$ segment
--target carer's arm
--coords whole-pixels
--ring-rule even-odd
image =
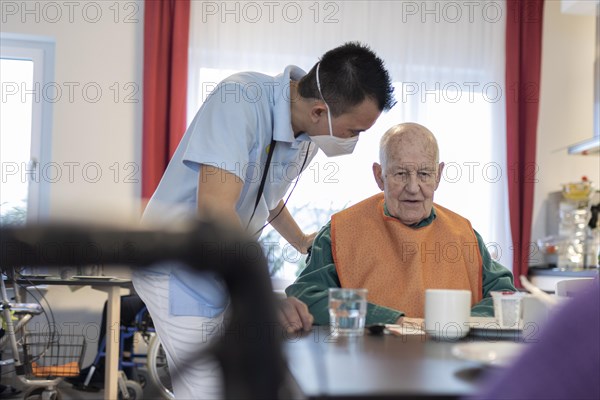
[[[236,228],[243,229],[236,211],[236,205],[239,199],[243,186],[243,181],[234,174],[213,166],[203,164],[200,168],[198,191],[197,195],[198,213],[199,217],[208,217],[215,218]],[[280,323],[290,332],[298,330],[309,330],[312,325],[313,319],[305,305],[295,299],[285,299],[278,304],[278,315]]]
[[[201,218],[215,218],[220,221],[229,224],[238,229],[242,229],[241,222],[236,211],[236,206],[243,188],[243,182],[237,175],[217,167],[206,164],[200,165],[199,181],[197,195],[198,216]]]
[[[300,228],[285,205],[284,201],[282,199],[277,207],[273,210],[270,211],[269,220],[274,229],[296,249],[302,254],[306,254],[309,247],[311,247],[313,240],[316,236],[316,232],[309,234],[305,234]]]

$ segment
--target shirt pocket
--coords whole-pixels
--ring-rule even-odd
[[[225,286],[221,278],[214,273],[189,271],[184,268],[181,270],[172,272],[170,276],[169,285],[169,294],[170,292],[169,305],[170,313],[175,316],[197,316],[214,318],[219,315],[226,309],[228,302],[228,294]]]

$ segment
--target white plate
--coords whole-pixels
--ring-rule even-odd
[[[502,338],[513,338],[518,339],[522,333],[523,329],[522,322],[520,322],[519,326],[515,328],[504,328],[500,326],[494,317],[470,317],[470,335],[489,339]]]
[[[78,280],[97,281],[109,281],[115,279],[117,279],[113,276],[85,276],[79,275],[81,276],[74,276],[70,279]]]
[[[522,322],[521,320],[518,327],[505,328],[501,327],[494,317],[470,317],[469,323],[471,328],[481,329],[496,330],[522,330]]]
[[[504,366],[508,364],[522,352],[525,344],[506,341],[502,342],[481,342],[459,343],[452,347],[452,354],[457,357],[465,360],[478,362],[492,366]]]

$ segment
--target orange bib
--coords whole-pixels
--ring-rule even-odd
[[[386,216],[384,212],[384,195],[380,193],[332,216],[331,227],[332,252],[338,276],[342,287],[368,289],[368,302],[403,311],[408,317],[423,318],[425,290],[429,288],[470,290],[472,306],[482,299],[482,260],[476,237],[469,221],[457,214],[436,204],[436,217],[430,225],[419,228],[408,227],[395,218]]]

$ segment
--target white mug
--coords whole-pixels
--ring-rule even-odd
[[[439,289],[427,289],[425,292],[425,331],[430,335],[438,339],[447,340],[455,340],[467,335],[469,331],[469,326],[471,303],[471,291],[467,290]]]

